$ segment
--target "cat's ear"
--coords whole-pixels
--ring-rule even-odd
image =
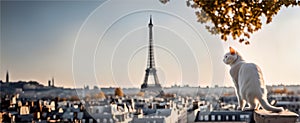
[[[230,53],[232,55],[236,54],[236,51],[231,47],[229,47]]]

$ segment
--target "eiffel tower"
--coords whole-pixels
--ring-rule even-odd
[[[153,38],[152,28],[153,26],[152,22],[152,18],[150,15],[150,21],[148,25],[149,31],[149,47],[148,58],[147,67],[145,71],[146,71],[144,81],[142,85],[141,86],[141,91],[144,92],[148,92],[152,93],[151,95],[155,94],[156,95],[163,94],[162,88],[159,82],[156,71],[155,64],[154,55]],[[150,80],[154,81],[154,83],[149,83],[149,79]]]

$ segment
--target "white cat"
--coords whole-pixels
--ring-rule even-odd
[[[275,107],[270,105],[267,100],[267,91],[263,77],[261,70],[256,64],[252,63],[246,63],[240,55],[240,54],[230,47],[230,52],[225,54],[224,58],[223,60],[225,64],[230,65],[231,69],[230,70],[230,74],[232,78],[234,83],[239,104],[239,109],[243,110],[257,110],[259,107],[259,103],[265,110],[275,112],[280,112],[284,110],[282,107]],[[244,108],[247,102],[249,106],[249,107]]]

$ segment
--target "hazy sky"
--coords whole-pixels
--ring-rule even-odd
[[[9,2],[1,1],[1,64],[0,79],[5,81],[5,72],[9,70],[12,81],[25,80],[36,80],[46,85],[48,80],[55,76],[57,86],[74,87],[83,87],[83,85],[97,85],[101,87],[117,86],[126,87],[140,87],[143,81],[147,62],[148,26],[149,18],[152,14],[156,65],[160,82],[164,87],[176,84],[183,85],[187,84],[192,86],[233,85],[228,73],[229,67],[222,62],[224,54],[231,45],[240,52],[247,61],[256,63],[261,67],[267,84],[300,84],[300,42],[299,38],[300,24],[300,7],[282,9],[273,19],[271,24],[264,24],[262,29],[252,35],[251,45],[245,45],[232,41],[224,42],[220,40],[219,36],[212,35],[205,30],[204,25],[198,23],[193,9],[187,7],[184,0],[173,0],[165,5],[156,0],[113,0],[109,1],[87,1],[83,2],[65,1],[39,1],[24,2],[19,1]]]

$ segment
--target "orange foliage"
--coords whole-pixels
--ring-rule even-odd
[[[238,37],[240,43],[249,44],[250,34],[262,28],[262,16],[266,16],[266,24],[270,23],[275,15],[276,15],[283,6],[287,7],[292,6],[300,6],[300,1],[296,0],[186,0],[187,6],[195,9],[195,13],[198,19],[198,23],[206,23],[206,29],[213,34],[219,34],[222,40],[226,41],[228,36],[233,38],[235,41]],[[165,4],[169,0],[159,0]]]
[[[115,96],[123,97],[124,95],[124,94],[121,88],[116,88],[115,91]]]
[[[102,92],[96,93],[98,94],[93,95],[93,98],[97,99],[101,99],[106,98],[105,93],[101,91]]]
[[[137,96],[144,97],[145,93],[144,92],[141,92],[137,93]]]

